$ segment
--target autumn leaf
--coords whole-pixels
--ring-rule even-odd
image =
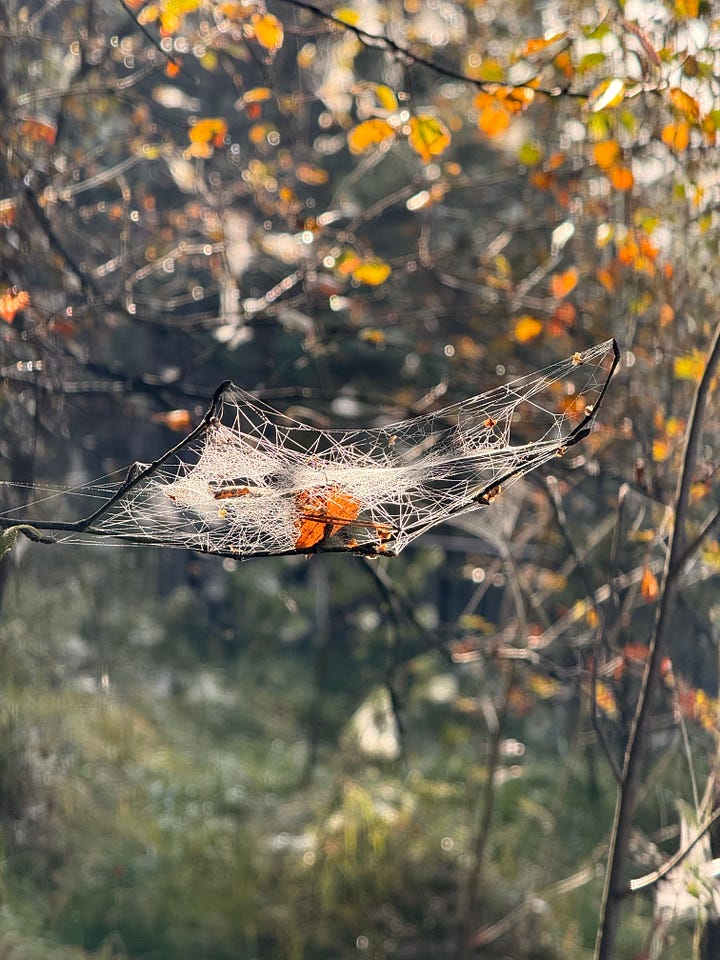
[[[579,273],[577,268],[573,267],[566,271],[552,276],[550,280],[550,288],[552,296],[559,299],[568,295],[574,289],[578,282],[579,278]]]
[[[568,35],[564,32],[553,34],[550,38],[536,37],[528,39],[522,49],[517,55],[519,59],[533,56],[544,51],[549,47],[564,39]]]
[[[216,147],[220,147],[224,144],[224,139],[228,131],[228,123],[222,118],[217,117],[213,118],[205,118],[197,121],[189,130],[189,138],[192,144],[211,144]]]
[[[385,282],[391,273],[391,269],[389,265],[380,259],[372,259],[361,264],[351,271],[353,279],[360,283],[371,286],[376,286]]]
[[[621,151],[619,144],[615,139],[600,141],[594,145],[592,151],[594,160],[601,169],[607,170],[615,165],[619,159]]]
[[[619,191],[626,191],[631,189],[634,184],[634,177],[630,168],[620,165],[611,168],[608,172],[608,177],[613,187]]]
[[[254,5],[241,2],[223,2],[218,5],[220,13],[229,20],[234,21],[240,21],[249,19],[256,11]]]
[[[337,8],[332,11],[333,18],[349,26],[357,26],[360,20],[360,14],[356,11],[346,7],[341,8]]]
[[[0,318],[9,324],[12,323],[17,313],[29,306],[31,302],[30,294],[26,291],[22,290],[19,291],[15,288],[11,288],[0,295]]]
[[[668,95],[673,107],[681,114],[690,121],[697,122],[700,117],[700,107],[697,101],[692,97],[679,88],[675,87],[670,89]]]
[[[664,144],[672,150],[679,153],[687,149],[689,144],[690,132],[690,127],[687,121],[682,120],[675,124],[669,124],[664,127],[661,132],[661,139]]]
[[[649,567],[650,566],[644,565],[640,588],[641,595],[648,603],[656,600],[659,595],[660,589],[657,579]]]
[[[164,36],[169,36],[175,33],[182,27],[185,16],[195,11],[199,8],[201,0],[163,0],[163,2],[147,4],[138,16],[138,21],[142,26],[160,20],[160,33]]]
[[[296,177],[302,182],[311,185],[321,185],[327,183],[330,176],[328,171],[322,168],[311,165],[306,163],[298,164],[296,171]]]
[[[21,120],[19,128],[21,134],[31,142],[42,142],[50,146],[54,145],[57,135],[57,128],[55,124],[50,121],[43,118],[31,117],[26,117]]]
[[[264,14],[254,13],[251,19],[251,22],[253,27],[255,38],[260,45],[273,54],[279,50],[282,46],[284,38],[284,31],[281,22],[272,14]]]
[[[589,97],[586,104],[586,109],[594,113],[598,113],[604,110],[618,105],[624,99],[625,93],[625,86],[624,81],[618,78],[609,78],[604,80],[594,88]]]
[[[427,115],[419,115],[411,118],[409,122],[410,132],[408,136],[408,143],[422,159],[425,163],[429,163],[433,157],[439,156],[450,145],[451,139],[450,132],[444,124],[434,117]]]
[[[601,681],[597,681],[595,688],[595,700],[598,710],[602,713],[611,718],[616,718],[619,714],[616,699],[609,686]]]
[[[515,339],[520,343],[525,343],[535,339],[542,333],[543,325],[539,319],[529,315],[523,315],[516,320],[514,331]]]
[[[252,104],[266,101],[272,98],[273,94],[269,87],[255,87],[248,90],[243,94],[242,101],[246,104]]]
[[[395,131],[386,120],[379,118],[372,118],[362,122],[348,133],[348,145],[351,152],[355,154],[365,153],[373,146],[383,143],[396,135]]]
[[[360,501],[340,488],[333,486],[322,490],[301,491],[296,495],[295,502],[297,539],[295,543],[296,549],[308,549],[319,544],[324,540],[332,536],[357,518],[361,507]]]
[[[152,422],[163,424],[173,431],[185,433],[191,429],[192,425],[192,417],[189,410],[185,409],[176,409],[168,411],[152,414],[150,418]]]
[[[701,378],[705,368],[705,359],[702,354],[698,352],[681,356],[675,358],[673,366],[674,379],[687,380],[698,383]]]
[[[508,111],[495,101],[492,101],[482,108],[478,120],[478,127],[488,138],[492,138],[502,135],[508,128],[511,121],[511,117]]]

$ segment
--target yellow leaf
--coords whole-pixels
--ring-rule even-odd
[[[222,118],[216,117],[214,118],[206,118],[198,120],[189,130],[189,138],[192,144],[197,144],[202,143],[207,144],[211,143],[217,147],[221,147],[228,130],[227,122]]]
[[[410,130],[408,141],[413,150],[418,153],[425,163],[430,162],[433,157],[438,156],[448,147],[451,141],[450,133],[445,125],[434,117],[427,115],[411,117],[409,124]]]
[[[653,441],[652,450],[652,458],[654,462],[661,463],[668,459],[670,452],[669,444],[665,438],[658,438]]]
[[[705,369],[705,358],[698,352],[693,353],[675,358],[673,367],[673,371],[675,379],[688,380],[695,382],[699,382]]]
[[[594,88],[589,97],[586,106],[591,112],[597,113],[605,109],[611,108],[618,105],[623,99],[625,94],[625,84],[620,78],[610,78],[603,81]]]
[[[611,718],[616,718],[619,714],[617,704],[613,693],[608,685],[598,680],[595,689],[595,695],[596,705],[599,711]]]
[[[260,45],[273,54],[280,49],[283,43],[284,33],[283,27],[279,20],[272,14],[262,14],[254,13],[251,19],[251,22],[254,30],[255,38]]]
[[[360,20],[360,15],[357,11],[347,8],[337,8],[332,11],[332,16],[337,20],[350,26],[357,26]]]
[[[391,112],[397,110],[398,106],[398,103],[395,95],[391,88],[384,84],[378,84],[375,88],[375,94],[379,102],[384,109]]]
[[[698,121],[700,116],[700,108],[698,102],[692,97],[679,88],[676,87],[669,90],[669,97],[672,104],[676,110],[692,121]]]
[[[697,18],[699,14],[699,0],[676,0],[675,5],[675,11],[678,19],[693,18]]]
[[[577,269],[573,267],[562,273],[553,275],[550,280],[550,288],[552,296],[559,299],[566,296],[574,289],[578,282],[579,278],[579,273]]]
[[[386,120],[379,118],[372,118],[362,122],[348,133],[348,145],[351,152],[357,154],[367,152],[371,147],[382,143],[394,137],[395,131]]]
[[[254,87],[244,93],[242,99],[244,103],[257,103],[269,100],[273,95],[271,90],[267,87]]]
[[[389,265],[383,261],[378,259],[373,259],[361,264],[352,271],[352,277],[358,282],[366,285],[375,286],[379,285],[385,282],[391,273],[391,269]]]
[[[160,31],[162,35],[167,36],[174,34],[182,27],[184,18],[188,14],[197,10],[200,5],[200,0],[164,0],[164,2],[148,5],[138,18],[142,22],[147,22],[140,19],[143,13],[150,21],[160,18]]]
[[[524,315],[516,320],[514,334],[517,341],[521,343],[526,343],[536,338],[542,333],[543,325],[541,321],[534,317],[529,315]]]
[[[620,144],[615,140],[605,140],[597,143],[593,146],[593,157],[598,166],[603,170],[607,170],[615,165],[619,159],[620,155]]]
[[[531,675],[528,680],[528,688],[539,697],[542,699],[547,699],[556,695],[562,690],[562,686],[560,682],[554,678],[540,675]]]

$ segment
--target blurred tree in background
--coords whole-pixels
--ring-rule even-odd
[[[216,386],[227,377],[293,416],[321,425],[377,425],[459,400],[614,336],[624,357],[593,434],[483,512],[436,529],[397,558],[321,557],[235,562],[174,551],[18,543],[2,562],[0,745],[0,952],[19,957],[497,958],[716,957],[720,903],[715,879],[718,717],[717,353],[720,7],[696,0],[517,3],[353,0],[342,8],[294,0],[10,2],[0,12],[0,382],[2,489],[6,517],[70,517],[60,486],[86,491],[136,461],[151,461],[199,421]]]

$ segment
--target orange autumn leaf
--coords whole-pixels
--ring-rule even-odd
[[[277,52],[282,46],[284,38],[284,31],[281,22],[272,14],[262,14],[256,13],[252,16],[251,21],[254,31],[255,38],[259,44],[271,53]]]
[[[178,76],[182,68],[181,65],[181,61],[174,59],[168,61],[165,68],[165,75],[171,78]]]
[[[692,97],[679,88],[676,87],[669,90],[669,97],[672,104],[678,112],[682,114],[688,119],[692,121],[698,121],[700,116],[700,107],[697,101]]]
[[[433,158],[442,154],[451,142],[451,136],[449,131],[443,123],[434,117],[427,115],[413,116],[409,122],[410,132],[408,136],[408,143],[412,148],[422,159],[425,163],[429,163]]]
[[[608,293],[613,294],[616,288],[615,278],[610,270],[606,268],[598,268],[596,271],[596,277]]]
[[[165,424],[171,430],[184,433],[190,430],[192,426],[192,417],[190,413],[187,409],[176,409],[168,411],[152,414],[150,418],[152,422]]]
[[[192,144],[211,144],[216,147],[221,147],[228,130],[228,124],[223,118],[217,117],[212,118],[206,118],[198,120],[189,130],[189,138]]]
[[[241,2],[223,2],[218,5],[219,9],[223,16],[230,20],[235,21],[247,20],[256,12],[254,6]]]
[[[495,102],[491,102],[481,110],[478,120],[479,129],[487,136],[491,138],[502,135],[508,128],[511,121],[511,115],[501,105]]]
[[[562,273],[553,275],[550,280],[550,288],[552,296],[559,299],[568,295],[577,285],[579,278],[579,273],[576,267],[572,267]]]
[[[619,165],[611,168],[608,172],[608,177],[613,187],[619,191],[626,191],[631,189],[634,183],[634,178],[631,170],[623,166]]]
[[[321,185],[327,183],[329,179],[329,172],[322,168],[311,165],[306,163],[302,163],[297,167],[296,172],[297,179],[302,182],[311,185]]]
[[[273,94],[270,88],[266,87],[255,87],[248,90],[243,94],[242,99],[243,103],[248,104],[260,103],[268,100],[272,98]]]
[[[25,290],[18,291],[15,287],[5,291],[0,297],[0,318],[8,323],[12,323],[16,314],[30,305],[31,301],[30,294]]]
[[[682,120],[675,124],[669,124],[664,127],[661,132],[661,140],[667,147],[674,151],[679,153],[684,151],[689,146],[690,127],[687,121]]]
[[[656,577],[647,565],[644,565],[640,588],[642,597],[648,602],[656,600],[660,591],[659,585]]]
[[[381,144],[395,136],[395,131],[386,120],[379,118],[372,118],[362,122],[348,133],[348,145],[351,152],[355,154],[365,153],[373,146]]]
[[[361,505],[359,500],[335,485],[324,489],[301,491],[296,495],[295,502],[297,539],[294,546],[298,549],[308,549],[335,535],[338,531],[357,519]]]
[[[525,343],[537,338],[542,333],[543,325],[541,321],[534,317],[529,315],[523,315],[516,321],[514,330],[515,338],[519,343]]]
[[[43,142],[50,146],[54,145],[57,134],[57,128],[55,124],[48,120],[42,118],[30,117],[26,117],[21,120],[19,128],[22,135],[32,142]]]
[[[675,316],[675,312],[672,306],[665,302],[661,307],[660,312],[660,324],[662,329],[672,322]]]
[[[595,688],[595,699],[598,710],[602,713],[611,718],[616,718],[619,714],[616,700],[614,695],[609,686],[601,681],[597,681]]]
[[[619,143],[615,140],[606,140],[596,143],[593,147],[593,157],[598,166],[603,170],[607,170],[615,165],[619,159],[621,150]]]
[[[532,56],[542,52],[566,37],[566,33],[562,32],[553,35],[549,38],[539,37],[535,37],[528,39],[521,51],[517,54],[518,58],[523,58]]]

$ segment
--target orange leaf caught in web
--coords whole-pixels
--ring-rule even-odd
[[[14,287],[5,291],[0,297],[0,318],[9,324],[13,322],[16,314],[30,305],[31,299],[29,293],[23,290],[19,291]]]
[[[327,488],[299,492],[295,499],[297,539],[295,545],[297,549],[308,549],[335,535],[338,531],[357,519],[361,506],[360,501],[338,487],[332,486]]]
[[[54,145],[57,134],[57,126],[52,122],[43,118],[31,117],[25,117],[21,120],[19,129],[23,136],[33,142],[42,142],[50,146]]]

